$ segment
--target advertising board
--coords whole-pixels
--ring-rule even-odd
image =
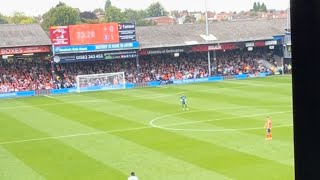
[[[25,47],[9,48],[0,48],[0,55],[10,55],[21,54],[38,53],[43,53],[50,52],[50,47],[48,46],[34,46],[30,47]]]
[[[136,33],[135,24],[133,23],[120,23],[118,24],[119,38],[119,42],[132,42],[136,41]]]
[[[153,49],[149,49],[141,50],[139,53],[139,55],[153,55],[162,54],[166,54],[173,53],[171,54],[178,53],[188,52],[188,50],[184,47],[178,47],[176,48],[167,48]]]
[[[141,45],[137,42],[129,42],[125,43],[107,44],[88,45],[69,46],[62,46],[54,47],[54,51],[56,54],[69,53],[85,52],[102,51],[128,49],[135,49],[139,47]]]
[[[265,42],[263,41],[258,41],[254,42],[254,44],[255,47],[260,47],[265,46]]]
[[[76,45],[95,44],[102,44],[115,43],[119,43],[119,38],[118,23],[105,23],[103,24],[89,24],[71,25],[69,26],[70,44],[71,45]]]
[[[55,56],[54,61],[56,63],[61,63],[80,62],[88,61],[107,60],[120,59],[133,58],[137,57],[137,52],[133,50],[131,51],[125,51],[107,52],[89,53],[73,54],[63,55],[59,55]]]
[[[65,45],[63,46],[70,45],[69,30],[68,26],[53,26],[55,27],[50,27],[50,37],[52,44],[56,46],[60,46]]]

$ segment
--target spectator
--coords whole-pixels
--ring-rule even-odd
[[[49,61],[33,60],[28,60],[0,61],[0,93],[9,92],[48,89],[71,88],[76,86],[76,75],[96,74],[116,72],[124,72],[126,82],[134,82],[132,83],[166,80],[164,81],[199,78],[209,77],[206,53],[190,53],[188,54],[183,54],[179,57],[172,57],[167,55],[151,56],[142,56],[139,60],[139,66],[136,65],[136,61],[130,59],[106,61],[82,62],[60,64],[56,64],[51,70],[51,65]],[[226,51],[217,52],[217,61],[211,63],[215,69],[211,72],[212,76],[216,67],[218,75],[228,76],[242,74],[256,74],[259,72],[271,71],[262,66],[259,61],[265,54],[259,51],[253,52],[246,52],[238,50],[231,51]],[[98,78],[91,81],[82,82],[80,86],[86,86],[103,85],[108,84],[110,80]],[[52,74],[52,69],[55,73],[53,79]],[[292,70],[287,66],[288,71]]]

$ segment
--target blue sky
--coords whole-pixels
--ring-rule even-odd
[[[13,12],[17,11],[24,12],[28,15],[37,15],[42,14],[47,11],[54,6],[60,1],[64,2],[71,6],[78,8],[82,11],[91,11],[96,8],[103,8],[105,0],[1,0],[0,7],[0,13],[7,15],[11,15]],[[149,5],[154,2],[158,1],[164,5],[167,10],[179,10],[200,11],[204,11],[205,7],[205,0],[111,0],[112,4],[122,9],[126,8],[141,9],[145,9]],[[252,6],[253,2],[258,1],[265,3],[269,9],[284,9],[288,8],[289,4],[289,0],[207,0],[208,10],[213,11],[219,12],[224,11],[234,11],[249,10]]]

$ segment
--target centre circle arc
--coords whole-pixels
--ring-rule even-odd
[[[233,107],[217,108],[207,108],[199,110],[190,111],[186,111],[177,113],[170,114],[158,117],[151,120],[150,119],[149,125],[152,127],[166,130],[177,131],[182,131],[203,132],[219,132],[236,131],[253,130],[260,129],[264,129],[261,127],[243,128],[239,128],[233,129],[235,128],[229,129],[200,129],[180,128],[171,128],[170,126],[184,125],[187,124],[193,124],[206,122],[219,121],[244,117],[253,117],[263,115],[281,114],[293,112],[292,111],[278,111],[267,113],[256,114],[246,115],[236,117],[224,118],[217,118],[219,119],[192,121],[179,123],[160,125],[156,125],[155,122],[166,118],[175,116],[183,114],[187,114],[191,113],[202,112],[210,110],[215,111],[219,110],[236,109],[253,108],[274,107],[292,107],[292,105],[271,105],[269,106],[240,106],[242,107],[237,106]],[[288,127],[293,126],[293,124],[287,124],[283,125],[273,126],[273,128]]]

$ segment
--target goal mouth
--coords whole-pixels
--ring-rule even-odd
[[[84,75],[80,75],[76,76],[77,87],[77,92],[84,92],[95,91],[108,90],[125,89],[125,77],[124,72],[115,72],[113,73],[93,74]]]

